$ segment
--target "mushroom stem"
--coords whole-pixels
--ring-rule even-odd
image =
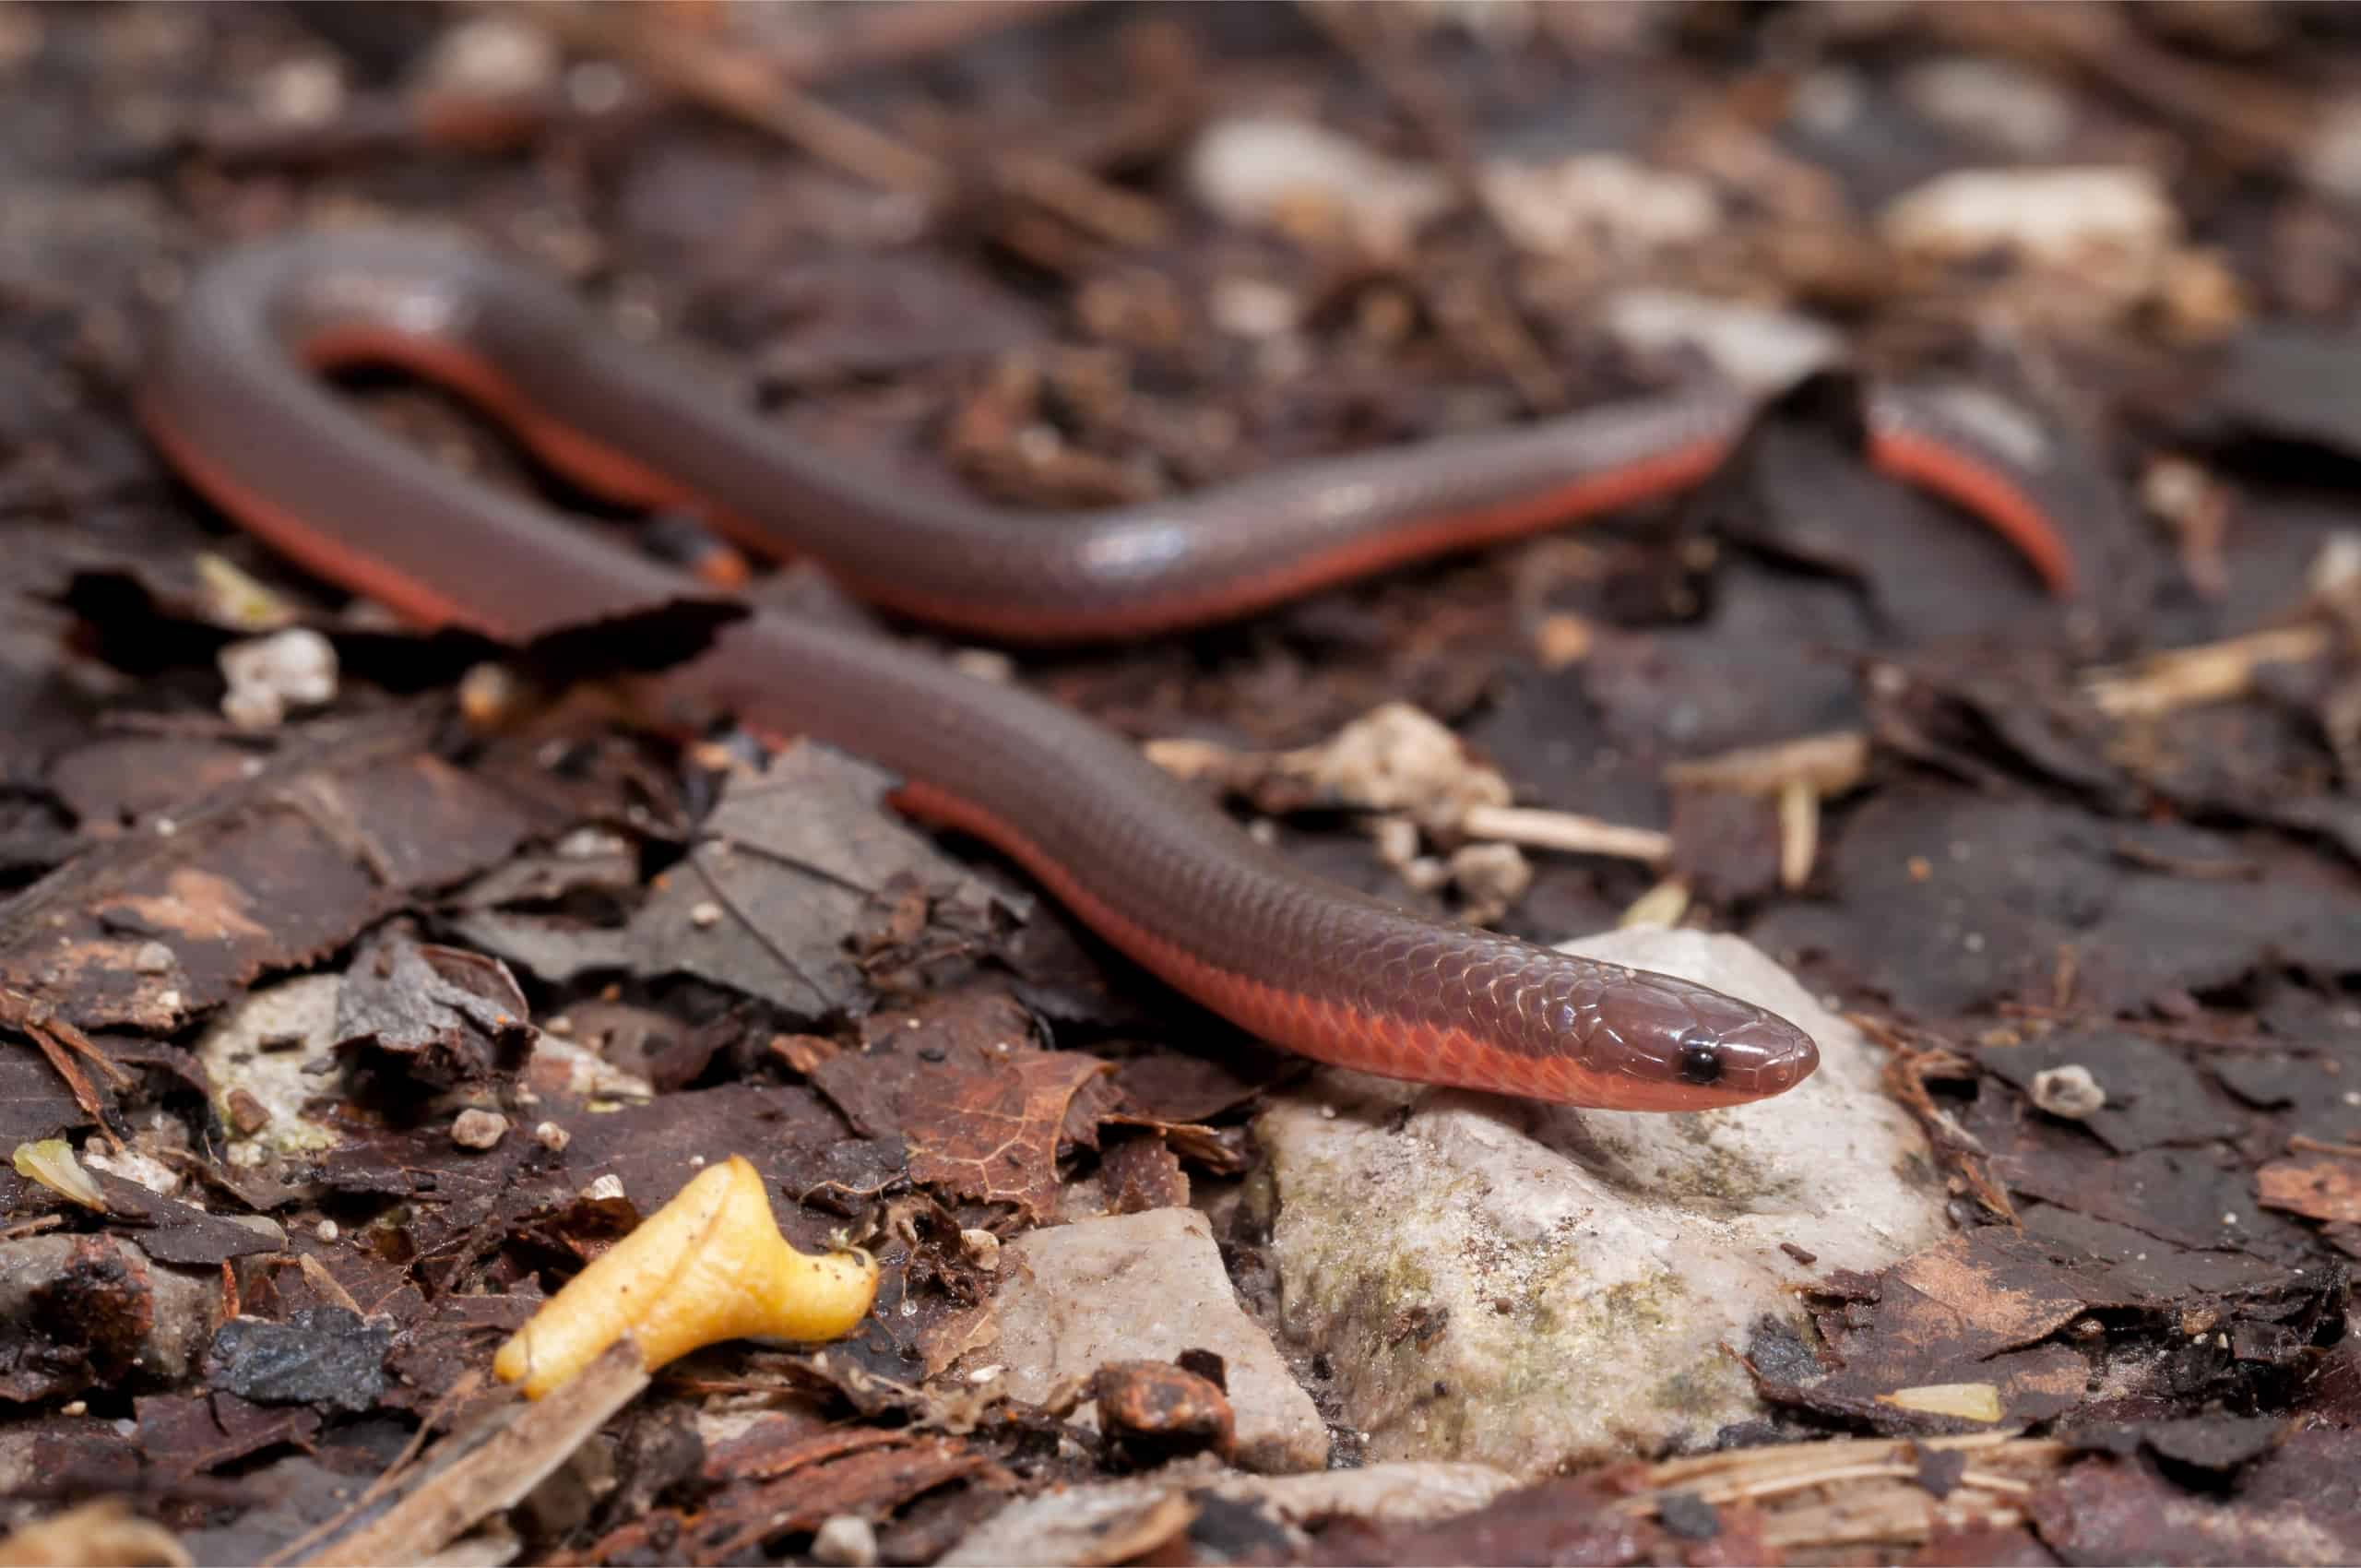
[[[696,1348],[732,1338],[759,1337],[807,1342],[839,1338],[861,1322],[873,1301],[879,1271],[873,1259],[859,1250],[815,1256],[798,1252],[778,1231],[761,1177],[749,1161],[735,1156],[694,1178],[672,1199],[569,1282],[503,1346],[492,1365],[496,1375],[537,1399],[561,1384],[624,1335],[634,1337],[645,1369],[654,1370]]]

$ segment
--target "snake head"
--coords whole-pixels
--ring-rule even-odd
[[[1594,1067],[1658,1086],[1684,1110],[1742,1103],[1784,1093],[1811,1075],[1820,1063],[1817,1045],[1807,1033],[1774,1013],[1695,982],[1654,971],[1628,970],[1614,990],[1612,1001],[1596,1010],[1586,1053]]]

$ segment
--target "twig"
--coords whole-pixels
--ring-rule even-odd
[[[2071,1449],[2052,1440],[2025,1438],[2014,1431],[1946,1438],[1826,1441],[1670,1460],[1651,1467],[1638,1478],[1645,1490],[1616,1505],[1621,1512],[1643,1517],[1660,1514],[1667,1494],[1689,1493],[1714,1504],[1772,1503],[1762,1538],[1785,1548],[1922,1540],[1940,1526],[1973,1523],[2004,1526],[2023,1522],[2026,1497],[2073,1456]],[[1929,1451],[1960,1451],[1974,1456],[1950,1497],[1939,1500],[1916,1483],[1921,1455]],[[1825,1502],[1779,1508],[1777,1501],[1817,1489],[1842,1487]]]
[[[315,1544],[338,1533],[406,1477],[412,1461],[455,1409],[474,1395],[483,1384],[484,1374],[480,1369],[466,1371],[434,1404],[390,1465],[343,1510],[286,1544],[265,1560],[265,1568],[279,1568],[299,1559]]]
[[[850,8],[844,32],[818,45],[779,60],[777,66],[785,76],[801,82],[833,79],[848,73],[928,58],[979,37],[1024,24],[1079,3],[1075,0],[923,0],[918,3]]]
[[[1822,796],[1842,793],[1859,784],[1866,774],[1871,748],[1867,733],[1850,731],[1814,735],[1766,745],[1735,749],[1710,756],[1668,764],[1664,770],[1665,782],[1677,788],[1715,789],[1750,794],[1778,795],[1798,781]]]
[[[127,1087],[134,1082],[133,1076],[97,1048],[81,1030],[35,996],[0,986],[0,1025],[14,1028],[32,1039],[72,1094],[78,1108],[99,1126],[101,1133],[119,1154],[125,1146],[108,1122],[92,1086],[74,1058],[77,1053],[95,1063],[116,1089]]]
[[[307,1283],[327,1299],[331,1304],[340,1307],[361,1319],[367,1316],[346,1289],[315,1256],[309,1253],[299,1253],[299,1267]]]
[[[517,1504],[575,1452],[596,1430],[648,1385],[637,1347],[626,1336],[575,1378],[533,1405],[517,1407],[512,1420],[473,1447],[474,1437],[452,1438],[440,1446],[468,1449],[422,1482],[379,1518],[306,1560],[308,1568],[416,1562],[428,1557],[484,1519]]]
[[[1967,1186],[1972,1196],[1991,1213],[2013,1223],[2017,1216],[2004,1183],[1993,1174],[1989,1153],[1936,1101],[1928,1085],[1930,1078],[1973,1077],[1976,1070],[1973,1060],[1940,1042],[1928,1049],[1916,1045],[1888,1021],[1861,1012],[1848,1012],[1845,1018],[1890,1055],[1883,1076],[1892,1096],[1916,1119],[1924,1132]]]
[[[1866,776],[1871,751],[1869,736],[1856,731],[1805,737],[1772,745],[1737,749],[1710,757],[1673,764],[1665,768],[1666,782],[1676,788],[1717,790],[1750,795],[1769,795],[1776,802],[1780,837],[1780,884],[1790,892],[1807,885],[1816,858],[1822,799],[1855,789]]]
[[[1165,211],[1154,202],[1110,184],[1073,165],[1042,153],[1017,148],[994,153],[990,160],[995,178],[1004,191],[1024,197],[1113,244],[1133,248],[1146,248],[1161,243],[1169,230]]]
[[[1816,858],[1821,815],[1821,793],[1809,782],[1800,778],[1789,780],[1777,794],[1777,812],[1780,835],[1779,877],[1782,888],[1797,892],[1807,885]]]
[[[1657,866],[1669,860],[1673,844],[1667,833],[1619,825],[1575,814],[1540,809],[1477,804],[1467,807],[1455,825],[1470,837],[1509,841],[1531,847],[1577,853],[1600,854]]]
[[[531,18],[574,48],[621,57],[668,89],[782,139],[840,170],[885,188],[936,194],[948,187],[949,172],[940,161],[821,102],[794,87],[770,64],[753,55],[733,53],[670,25],[647,26],[632,7],[565,5],[535,9]]]
[[[760,55],[735,52],[712,40],[668,27],[646,25],[643,13],[633,7],[566,5],[537,8],[531,16],[570,46],[622,58],[676,93],[778,137],[834,167],[884,188],[943,198],[957,189],[958,172],[950,163],[831,107],[801,89],[789,70]],[[1041,152],[1005,150],[985,154],[984,163],[997,185],[1118,246],[1147,246],[1161,241],[1168,228],[1165,214],[1156,204]]]
[[[2161,652],[2130,666],[2105,667],[2087,672],[2081,684],[2085,696],[2110,718],[2155,718],[2184,707],[2234,698],[2249,691],[2262,665],[2307,663],[2326,656],[2333,645],[2330,629],[2320,624],[2301,624],[2261,631],[2209,644]]]

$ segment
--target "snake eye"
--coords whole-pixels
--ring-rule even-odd
[[[1709,1086],[1720,1081],[1726,1066],[1716,1039],[1707,1031],[1692,1028],[1683,1033],[1679,1041],[1679,1051],[1678,1072],[1681,1080],[1691,1085]]]

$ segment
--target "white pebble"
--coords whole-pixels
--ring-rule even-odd
[[[2087,1068],[2079,1064],[2068,1064],[2036,1073],[2032,1082],[2031,1094],[2035,1105],[2045,1111],[2067,1120],[2081,1121],[2103,1109],[2106,1103],[2106,1092]]]
[[[297,627],[225,646],[216,659],[229,689],[222,701],[223,715],[241,728],[262,729],[277,725],[290,707],[324,705],[335,698],[339,671],[335,647],[324,636],[308,628]]]
[[[878,1549],[874,1528],[867,1519],[858,1515],[836,1515],[824,1521],[814,1535],[810,1550],[815,1562],[836,1568],[869,1568],[877,1562]]]
[[[497,1112],[470,1108],[459,1112],[453,1122],[451,1134],[454,1143],[465,1148],[486,1150],[497,1145],[507,1131],[509,1123],[506,1117]]]

